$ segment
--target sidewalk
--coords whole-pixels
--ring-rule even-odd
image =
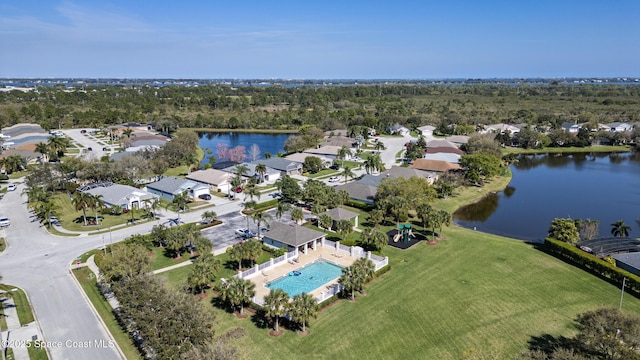
[[[4,315],[7,325],[7,330],[1,333],[0,343],[9,345],[13,350],[15,360],[28,360],[30,359],[27,346],[28,342],[33,341],[33,339],[39,340],[43,339],[38,327],[34,321],[21,327],[13,298],[8,297],[1,300],[4,308]],[[0,291],[0,294],[7,293],[4,291]],[[5,350],[1,346],[0,349]]]

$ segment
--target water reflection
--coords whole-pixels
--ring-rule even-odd
[[[607,225],[622,219],[628,224],[633,224],[630,235],[634,237],[639,236],[635,219],[640,217],[640,155],[637,151],[613,154],[605,153],[555,154],[521,155],[511,167],[513,177],[508,187],[496,194],[491,194],[478,202],[462,208],[454,214],[454,221],[463,226],[501,235],[532,241],[541,241],[545,236],[551,220],[556,217],[590,219],[598,220],[603,226],[600,232],[607,233],[611,230]]]
[[[474,222],[483,222],[490,218],[490,217],[498,207],[499,199],[499,195],[496,193],[490,193],[479,201],[463,207],[458,210],[454,213],[454,217],[459,220]]]

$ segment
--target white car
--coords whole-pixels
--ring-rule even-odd
[[[338,182],[339,180],[339,178],[335,176],[331,177],[327,180],[330,182]]]
[[[242,229],[237,229],[236,232],[239,236],[241,236],[245,238],[249,238],[254,237],[257,235],[245,228],[240,228]]]
[[[15,191],[17,188],[18,187],[14,184],[10,184],[9,186],[8,184],[7,191]]]
[[[10,221],[8,217],[4,216],[0,216],[0,227],[8,227],[10,225]]]

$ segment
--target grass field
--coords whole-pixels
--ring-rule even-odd
[[[13,299],[15,306],[16,306],[18,318],[21,325],[25,325],[30,323],[34,321],[34,317],[30,306],[27,298],[25,294],[21,289],[17,288],[17,291],[12,291],[15,287],[11,285],[2,284],[4,285],[0,285],[0,289],[8,292]]]
[[[468,349],[497,350],[504,359],[525,351],[530,337],[545,334],[568,336],[574,334],[576,314],[602,306],[617,306],[620,294],[619,289],[541,252],[526,243],[455,227],[444,230],[446,238],[434,247],[420,243],[405,251],[389,248],[384,251],[391,261],[391,271],[371,283],[367,288],[367,295],[361,297],[354,303],[342,300],[326,309],[311,323],[309,336],[301,336],[289,330],[279,338],[269,337],[267,329],[259,328],[250,320],[242,320],[214,307],[221,331],[238,326],[244,327],[249,334],[237,343],[246,358],[296,359],[301,358],[379,359],[396,358],[435,359],[458,359]],[[640,312],[640,300],[627,295],[623,309]]]
[[[44,347],[42,346],[36,347],[33,342],[29,342],[28,345],[28,353],[30,360],[47,360],[49,359],[46,351]]]

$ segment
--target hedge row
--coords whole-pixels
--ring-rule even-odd
[[[357,200],[349,199],[346,204],[347,205],[356,208],[366,211],[371,211],[374,207],[374,205],[366,203],[362,201]]]
[[[547,238],[544,243],[546,252],[562,260],[585,270],[604,279],[617,286],[621,284],[626,277],[625,290],[632,293],[636,296],[640,296],[640,277],[635,275],[591,254],[586,252],[571,244],[551,238]]]
[[[243,211],[244,214],[249,215],[253,215],[256,211],[260,210],[269,209],[277,206],[279,199],[273,199],[260,203],[256,204],[254,208],[250,211]]]

